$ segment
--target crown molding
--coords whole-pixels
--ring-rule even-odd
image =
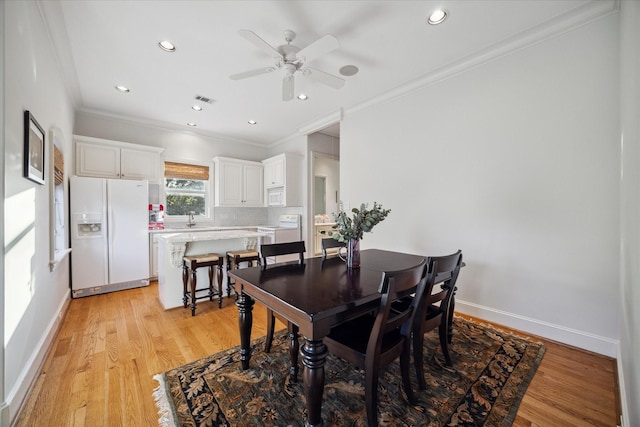
[[[85,108],[76,109],[76,114],[82,114],[96,118],[104,118],[116,120],[140,126],[144,126],[166,131],[175,131],[186,134],[195,134],[204,138],[220,143],[230,143],[246,145],[263,149],[268,147],[265,145],[212,132],[189,128],[188,130],[183,126],[176,125],[166,122],[158,121],[149,119],[133,118],[105,111]]]

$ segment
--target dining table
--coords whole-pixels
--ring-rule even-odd
[[[360,268],[348,268],[340,257],[318,257],[305,259],[303,263],[292,262],[232,270],[228,273],[236,282],[236,288],[241,293],[237,302],[241,343],[240,350],[241,368],[245,370],[250,368],[251,348],[252,309],[256,300],[288,321],[290,325],[297,325],[297,331],[305,339],[299,352],[303,366],[302,378],[307,407],[307,418],[305,426],[323,426],[321,414],[325,376],[324,368],[328,351],[322,339],[330,333],[332,327],[376,309],[381,297],[379,290],[384,271],[396,271],[415,267],[425,260],[424,256],[378,249],[361,250]],[[297,342],[291,341],[292,363],[296,365]]]

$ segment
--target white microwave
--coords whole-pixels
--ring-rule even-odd
[[[275,188],[271,188],[267,190],[267,206],[285,206],[285,200],[284,187],[279,187]]]

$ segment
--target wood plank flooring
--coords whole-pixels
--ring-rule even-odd
[[[237,309],[232,298],[224,299],[222,310],[217,308],[217,302],[198,302],[197,316],[191,317],[190,310],[180,308],[164,311],[157,298],[157,283],[146,287],[72,300],[67,313],[40,374],[16,421],[15,426],[157,426],[158,415],[151,392],[158,385],[152,376],[182,364],[239,344]],[[615,366],[615,360],[542,339],[547,348],[544,358],[521,404],[514,426],[615,426],[619,418]],[[255,303],[252,339],[265,334],[266,314],[264,307]]]

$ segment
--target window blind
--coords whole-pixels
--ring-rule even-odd
[[[164,162],[165,171],[164,174],[165,178],[184,179],[205,180],[209,180],[209,167],[205,166],[181,163],[173,162]]]
[[[63,183],[64,177],[64,159],[62,153],[56,145],[53,146],[54,154],[54,175],[55,185],[59,185]]]

